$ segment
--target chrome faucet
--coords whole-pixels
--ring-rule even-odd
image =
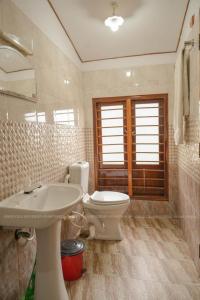
[[[36,183],[38,184],[29,185],[24,187],[24,194],[28,194],[32,193],[35,189],[39,188],[43,185]]]

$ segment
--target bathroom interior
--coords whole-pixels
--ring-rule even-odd
[[[109,0],[0,0],[0,300],[159,300],[200,300],[200,0],[118,0],[113,2]],[[67,241],[73,242],[72,247],[83,245],[81,275],[75,280],[66,280],[61,257],[61,245]],[[72,273],[73,263],[66,266],[66,272]]]

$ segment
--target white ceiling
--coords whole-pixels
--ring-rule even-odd
[[[54,10],[62,24],[82,62],[101,60],[112,58],[135,56],[156,53],[168,53],[176,51],[180,35],[185,14],[189,0],[118,0],[119,7],[116,12],[124,18],[125,22],[118,32],[111,32],[110,29],[104,26],[104,19],[111,15],[112,10],[110,4],[111,0],[49,0]]]

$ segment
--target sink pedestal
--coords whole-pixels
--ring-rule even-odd
[[[36,229],[37,245],[36,271],[35,300],[69,300],[63,277],[61,261],[60,245],[61,223],[61,219],[49,227],[42,229]]]

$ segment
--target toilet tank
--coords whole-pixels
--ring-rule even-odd
[[[80,184],[82,188],[84,193],[88,193],[88,189],[89,171],[89,163],[85,161],[79,161],[73,164],[69,167],[70,183],[75,184]]]

